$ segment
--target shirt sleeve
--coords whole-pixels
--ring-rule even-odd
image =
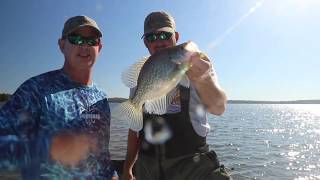
[[[29,80],[20,86],[10,99],[0,110],[0,136],[15,135],[21,138],[25,135],[30,133],[33,131],[37,121],[38,121],[39,107],[39,98],[38,91],[34,88]]]
[[[39,111],[38,101],[38,97],[37,93],[28,82],[26,82],[20,86],[10,99],[0,110],[0,152],[2,152],[0,156],[0,169],[12,169],[21,159],[20,155],[25,151],[27,143],[31,137],[35,136],[37,125]]]

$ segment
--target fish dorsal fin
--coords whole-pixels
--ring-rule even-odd
[[[188,75],[184,75],[180,81],[179,84],[184,87],[189,88],[190,84],[190,81],[188,77],[186,76]]]
[[[166,113],[168,109],[169,105],[174,97],[174,91],[172,91],[166,95],[156,99],[151,100],[147,100],[144,105],[144,107],[145,111],[151,114],[154,114],[161,115]]]
[[[138,77],[142,67],[144,64],[148,59],[148,57],[143,57],[143,58],[134,64],[132,65],[122,73],[122,81],[127,87],[132,88],[136,86],[137,84]]]

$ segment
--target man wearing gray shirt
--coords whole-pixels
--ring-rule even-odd
[[[206,142],[206,137],[209,131],[210,127],[207,121],[207,112],[217,115],[221,115],[224,112],[226,103],[226,95],[219,85],[213,67],[208,58],[203,59],[198,55],[194,55],[190,60],[192,65],[187,74],[191,84],[189,88],[178,86],[172,91],[174,98],[169,107],[166,114],[158,115],[144,113],[143,118],[143,130],[136,132],[130,129],[128,133],[128,139],[127,154],[124,169],[124,180],[131,180],[135,178],[138,180],[150,180],[163,179],[170,180],[227,179],[231,179],[219,162],[214,151],[210,151]],[[174,19],[171,15],[165,12],[152,12],[145,18],[143,40],[151,55],[160,50],[167,47],[175,46],[179,38],[179,34],[176,30]],[[153,143],[148,134],[147,124],[153,123],[153,129],[161,129],[163,124],[169,128],[171,135],[169,139],[163,143]],[[133,174],[133,165],[135,165],[135,173]],[[155,121],[161,124],[156,127]],[[135,90],[131,89],[131,95]]]

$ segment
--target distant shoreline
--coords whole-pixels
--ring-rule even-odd
[[[108,98],[108,101],[112,103],[119,103],[124,102],[129,99],[125,98],[115,97],[113,98]]]
[[[264,101],[246,100],[228,100],[228,104],[320,104],[320,100],[303,100],[285,101]],[[108,98],[109,102],[116,103],[120,103],[125,101],[129,99],[123,98],[115,97],[117,98]]]
[[[286,101],[262,101],[246,100],[230,100],[229,99],[228,104],[320,104],[320,100],[302,100]]]
[[[320,100],[304,100],[286,101],[263,101],[245,100],[228,100],[228,104],[320,104]],[[129,99],[125,98],[122,98],[116,97],[114,98],[108,98],[109,102],[114,103],[121,103]],[[6,102],[4,101],[0,101],[0,107]]]

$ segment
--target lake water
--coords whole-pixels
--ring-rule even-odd
[[[227,168],[232,176],[236,180],[258,179],[269,180],[291,180],[295,179],[299,180],[320,179],[320,105],[316,104],[298,105],[300,104],[282,105],[244,104],[229,104],[225,113],[220,117],[209,115],[209,122],[212,128],[207,138],[207,141],[211,149],[215,150],[220,160]],[[127,122],[119,120],[111,123],[111,135],[110,148],[112,159],[116,160],[120,160],[124,159],[126,150]],[[111,104],[112,109],[115,104]]]
[[[209,122],[212,128],[207,138],[210,148],[216,151],[221,162],[228,168],[230,173],[235,180],[259,179],[264,180],[307,180],[320,179],[320,104],[301,105],[295,104],[289,105],[237,104],[229,104],[225,113],[220,117],[209,115]],[[127,122],[123,120],[111,121],[111,133],[110,146],[111,156],[113,160],[123,160],[125,156],[126,150]],[[111,104],[112,109],[116,104]],[[2,103],[0,101],[0,108]]]

